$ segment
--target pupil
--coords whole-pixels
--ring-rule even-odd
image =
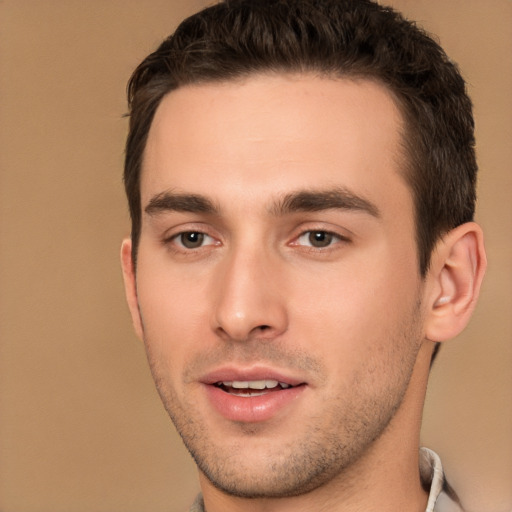
[[[196,248],[201,246],[203,242],[204,238],[204,234],[196,232],[190,232],[181,234],[181,240],[183,245],[187,248]]]
[[[326,247],[331,243],[332,239],[332,235],[328,233],[321,231],[315,231],[310,233],[309,240],[312,246],[317,247]]]

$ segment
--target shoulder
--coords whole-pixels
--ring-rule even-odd
[[[190,512],[204,512],[204,504],[201,493],[199,494],[193,504],[189,511]]]
[[[460,505],[460,504],[450,498],[449,495],[442,491],[439,495],[436,502],[435,507],[433,512],[463,512],[463,510]]]

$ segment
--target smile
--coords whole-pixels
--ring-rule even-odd
[[[217,414],[229,421],[247,423],[257,423],[279,418],[287,418],[292,409],[298,406],[299,399],[309,387],[305,382],[282,375],[267,375],[276,372],[256,370],[252,375],[243,375],[243,371],[222,371],[214,375],[210,374],[203,384],[203,389],[206,393],[207,399]],[[219,373],[223,373],[222,377]]]
[[[245,397],[261,396],[268,393],[290,388],[291,385],[283,382],[279,382],[275,380],[255,380],[251,381],[225,381],[216,383],[214,384],[225,392],[236,396]]]

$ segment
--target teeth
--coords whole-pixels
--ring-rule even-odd
[[[230,384],[230,388],[231,387],[239,389],[245,389],[249,388],[249,382],[239,381],[234,381]],[[223,384],[226,385],[226,383]]]
[[[275,380],[257,380],[255,381],[223,381],[222,384],[227,387],[231,387],[237,389],[252,389],[261,390],[266,388],[269,389],[273,389],[279,385],[283,388],[291,387],[287,384],[281,383]]]

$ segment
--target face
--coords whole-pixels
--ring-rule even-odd
[[[143,215],[136,278],[129,272],[129,241],[123,248],[129,302],[137,329],[144,341],[155,382],[165,406],[204,477],[223,491],[240,496],[289,496],[306,492],[348,471],[376,443],[403,402],[422,340],[421,288],[415,243],[412,196],[401,175],[400,115],[388,91],[376,83],[300,75],[251,76],[244,81],[183,87],[169,94],[159,106],[151,128],[144,157],[141,185]]]

